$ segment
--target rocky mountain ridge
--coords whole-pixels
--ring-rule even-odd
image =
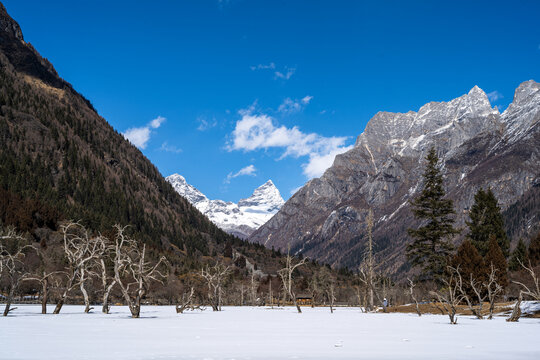
[[[184,177],[178,174],[173,174],[166,178],[176,191],[186,199],[220,228],[229,233],[245,239],[252,233],[271,218],[281,207],[285,203],[279,192],[271,180],[257,188],[249,198],[241,199],[238,204],[231,202],[227,202],[220,200],[210,200],[201,192],[193,186],[187,183]]]
[[[420,190],[425,155],[431,146],[435,146],[441,159],[447,193],[454,200],[457,211],[457,224],[463,225],[474,194],[479,187],[492,187],[504,211],[518,211],[512,205],[527,198],[528,209],[518,220],[515,216],[508,233],[524,236],[538,227],[538,185],[540,181],[540,130],[538,125],[540,117],[540,85],[531,79],[521,84],[516,90],[513,102],[502,114],[490,104],[486,94],[477,85],[466,94],[448,102],[432,102],[423,106],[416,112],[399,113],[379,112],[368,123],[364,132],[358,136],[355,147],[346,153],[336,156],[334,163],[321,177],[310,181],[290,199],[272,219],[251,235],[250,241],[285,249],[289,243],[294,250],[334,265],[356,267],[363,259],[365,239],[365,218],[368,208],[373,209],[376,221],[374,232],[379,259],[385,259],[384,267],[391,273],[407,272],[404,250],[409,240],[405,230],[415,224],[409,208],[409,202]]]

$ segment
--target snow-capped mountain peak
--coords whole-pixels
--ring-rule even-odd
[[[206,196],[193,186],[187,183],[184,177],[178,174],[174,174],[167,177],[166,179],[180,195],[186,198],[190,203],[194,205],[209,200]]]
[[[270,179],[266,183],[257,188],[249,198],[239,200],[238,206],[249,212],[256,212],[275,213],[280,209],[284,202],[279,191]]]
[[[188,183],[182,175],[174,174],[166,178],[177,192],[184,197],[193,205],[219,227],[225,231],[242,238],[247,238],[250,234],[261,226],[273,216],[281,207],[285,203],[279,192],[271,180],[257,188],[250,197],[240,200],[238,204],[221,200],[210,200],[201,192],[196,188]]]

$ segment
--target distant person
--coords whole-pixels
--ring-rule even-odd
[[[388,306],[388,301],[385,297],[383,300],[383,310],[385,313]]]

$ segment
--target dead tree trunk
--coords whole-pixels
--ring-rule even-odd
[[[521,310],[520,306],[522,301],[522,293],[520,290],[520,293],[515,305],[514,306],[510,317],[505,320],[508,322],[518,322],[520,317],[521,317]]]
[[[104,292],[103,297],[102,312],[106,314],[109,314],[110,309],[109,302],[109,297],[111,292],[113,288],[116,283],[116,281],[114,281],[106,287]]]
[[[304,258],[297,263],[293,265],[292,262],[293,258],[290,254],[290,246],[286,258],[286,267],[278,271],[278,273],[282,280],[284,291],[284,295],[287,295],[291,297],[294,304],[298,312],[299,313],[303,313],[302,312],[292,288],[292,275],[295,269],[300,266],[306,263],[307,258]]]
[[[53,312],[53,314],[59,314],[67,298],[70,291],[77,285],[75,282],[75,278],[77,275],[77,273],[73,273],[68,280],[68,282],[65,289],[57,303]]]
[[[457,319],[456,315],[457,311],[457,307],[463,299],[463,294],[462,296],[459,290],[461,288],[462,280],[461,275],[459,271],[459,267],[453,268],[455,267],[448,266],[450,274],[448,278],[443,278],[442,281],[445,287],[440,291],[432,291],[431,294],[437,297],[442,306],[449,317],[451,324],[457,324]]]
[[[504,289],[499,285],[497,281],[497,277],[496,273],[499,270],[495,268],[492,263],[490,267],[490,272],[488,276],[488,281],[485,285],[487,291],[487,295],[489,303],[489,311],[488,320],[492,320],[495,307],[495,303],[498,296]]]
[[[85,304],[85,308],[84,312],[88,313],[94,308],[90,306],[90,302],[89,298],[88,293],[85,287],[85,283],[87,279],[86,277],[86,273],[85,269],[82,269],[81,274],[79,285],[80,290],[83,295],[84,302]]]
[[[411,297],[415,304],[416,311],[418,315],[419,316],[423,315],[422,314],[420,310],[419,304],[416,297],[414,293],[414,289],[415,285],[413,281],[409,278],[407,278],[409,285],[409,293]]]
[[[11,287],[7,297],[6,300],[6,302],[3,314],[4,317],[8,315],[9,312],[16,309],[17,308],[11,308],[11,305],[13,301],[14,295],[14,287]]]

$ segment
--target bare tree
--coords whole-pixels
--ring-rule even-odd
[[[498,296],[503,290],[502,286],[497,282],[497,273],[498,271],[492,263],[490,266],[490,272],[488,276],[487,282],[484,283],[484,287],[486,288],[487,292],[487,298],[490,304],[489,308],[489,312],[488,319],[492,320],[495,306],[495,302]]]
[[[42,269],[40,273],[29,275],[23,280],[30,281],[34,281],[40,283],[42,289],[41,292],[42,314],[47,314],[47,306],[49,295],[49,287],[51,282],[51,278],[56,275],[61,274],[65,274],[65,271],[58,271],[48,272]]]
[[[535,300],[540,302],[540,287],[539,276],[535,272],[532,266],[529,261],[529,266],[525,266],[520,260],[520,264],[526,271],[530,276],[532,278],[533,286],[529,287],[523,283],[514,281],[514,283],[520,285],[523,289],[522,291],[523,295],[529,296]]]
[[[255,281],[255,271],[252,270],[251,274],[250,291],[251,306],[256,306],[257,304],[257,290],[259,283],[256,279]]]
[[[278,271],[282,281],[285,294],[285,297],[288,296],[291,298],[294,304],[297,309],[298,313],[302,312],[300,307],[297,302],[295,292],[294,294],[292,283],[293,283],[292,276],[295,269],[302,265],[306,263],[307,258],[304,258],[294,265],[293,258],[290,254],[290,246],[289,246],[286,259],[286,263],[285,267]]]
[[[140,246],[136,240],[132,239],[125,234],[126,227],[115,225],[117,231],[114,254],[114,269],[115,279],[129,308],[133,318],[140,318],[141,302],[145,295],[151,282],[155,281],[163,283],[166,276],[161,270],[167,263],[166,257],[161,256],[157,262],[153,263],[147,259],[146,245]]]
[[[417,314],[419,315],[417,316],[421,316],[422,314],[420,310],[419,304],[414,292],[414,287],[417,285],[409,278],[407,278],[408,282],[408,291],[411,297],[415,304]]]
[[[483,309],[483,303],[487,296],[487,292],[484,292],[484,288],[485,284],[481,283],[475,279],[474,280],[473,274],[470,274],[469,284],[474,293],[475,293],[478,304],[478,308],[474,306],[469,296],[463,288],[460,288],[461,293],[463,294],[468,306],[470,311],[474,315],[479,319],[483,319],[482,311]]]
[[[59,313],[68,296],[70,291],[79,286],[83,295],[85,303],[85,313],[91,311],[88,295],[85,288],[85,284],[91,276],[95,274],[92,269],[101,251],[100,242],[95,238],[90,237],[86,229],[81,224],[74,222],[69,222],[61,226],[64,241],[63,248],[67,261],[67,266],[65,270],[67,279],[64,290],[53,312],[55,314]]]
[[[457,307],[464,298],[459,289],[462,287],[462,278],[458,267],[454,267],[448,266],[449,276],[442,279],[443,287],[440,291],[432,291],[431,294],[437,297],[439,302],[441,303],[450,320],[450,324],[457,324],[457,319],[456,315],[457,311]]]
[[[539,277],[535,272],[530,262],[528,266],[525,266],[520,260],[519,263],[524,269],[532,278],[532,286],[528,286],[521,282],[513,281],[515,283],[521,286],[522,290],[520,291],[518,299],[513,309],[511,316],[506,320],[510,322],[518,322],[521,315],[521,311],[520,306],[522,301],[523,295],[529,296],[530,297],[537,301],[540,301],[540,281]]]
[[[334,279],[332,278],[328,288],[327,291],[327,297],[329,300],[331,314],[334,310],[334,303],[336,299],[335,292],[335,287],[336,285]]]
[[[311,302],[311,307],[314,308],[317,297],[320,292],[318,280],[316,274],[314,274],[309,281],[308,290],[311,296],[312,301]]]
[[[273,300],[272,283],[272,278],[270,275],[269,282],[269,298],[271,307],[273,310]]]
[[[368,299],[370,291],[368,290],[370,289],[368,276],[368,272],[366,268],[367,266],[365,260],[360,266],[358,270],[357,279],[359,281],[359,285],[355,288],[360,307],[363,312],[371,311],[370,307],[369,309]]]
[[[12,228],[8,228],[7,230],[0,229],[0,276],[4,275],[8,279],[9,287],[6,299],[6,304],[4,309],[3,316],[7,316],[9,312],[16,309],[11,307],[15,294],[18,290],[20,284],[28,275],[25,270],[23,261],[28,250],[35,249],[32,245],[26,243],[26,239]]]
[[[201,276],[205,279],[208,289],[208,298],[212,307],[213,311],[221,311],[223,292],[224,283],[226,279],[230,272],[230,267],[224,265],[220,262],[217,262],[213,267],[207,266],[201,270]]]
[[[100,280],[102,288],[102,313],[109,314],[110,309],[109,300],[110,294],[117,282],[114,273],[107,264],[113,262],[112,255],[115,249],[115,245],[107,237],[100,235],[96,239],[99,243],[99,252],[96,261],[96,273]]]
[[[367,254],[366,258],[367,266],[366,283],[367,289],[369,294],[368,299],[369,300],[368,307],[371,312],[374,308],[374,270],[373,247],[373,239],[372,235],[373,223],[373,211],[369,208],[368,215],[366,221],[367,228],[368,242]]]
[[[330,307],[330,311],[333,313],[333,307],[335,300],[335,292],[336,280],[327,267],[322,267],[313,275],[312,280],[316,288],[319,292],[323,294]]]
[[[193,287],[191,287],[189,294],[186,293],[182,294],[182,298],[179,305],[178,303],[176,306],[176,312],[180,314],[187,310],[193,311],[198,309],[199,310],[203,311],[205,309],[199,305],[196,305],[193,300],[194,298],[194,294],[195,292]]]

